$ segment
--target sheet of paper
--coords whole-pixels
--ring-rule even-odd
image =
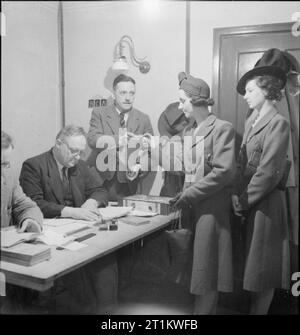
[[[68,218],[57,218],[53,219],[44,219],[43,221],[43,225],[51,226],[56,227],[58,227],[76,222],[76,220]]]
[[[14,245],[18,243],[18,242],[27,241],[34,239],[41,235],[38,233],[18,233],[16,229],[12,229],[10,230],[1,230],[1,247],[9,247]]]
[[[48,231],[52,231],[58,234],[63,235],[71,235],[76,233],[77,232],[90,228],[90,224],[89,226],[85,221],[81,222],[74,220],[72,223],[60,226],[49,226],[45,227],[45,230]]]
[[[45,244],[53,246],[62,246],[62,245],[67,243],[73,241],[74,237],[65,237],[61,234],[59,234],[54,231],[50,229],[48,229],[44,231],[43,234],[38,237],[38,241],[39,241]]]
[[[66,243],[68,244],[61,246],[64,248],[69,250],[76,251],[81,249],[87,246],[86,244],[80,243],[82,242],[72,241],[74,242]]]
[[[107,207],[98,209],[101,215],[104,219],[109,219],[118,218],[127,215],[132,209],[132,207],[114,206],[109,206]]]
[[[141,217],[152,217],[158,215],[158,213],[154,212],[147,211],[137,210],[134,210],[130,211],[129,215]]]

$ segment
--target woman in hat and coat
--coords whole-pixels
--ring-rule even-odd
[[[177,154],[166,159],[166,152],[162,143],[160,165],[167,169],[163,163],[174,159],[174,169],[181,166],[185,174],[184,190],[171,200],[171,205],[178,209],[190,210],[194,219],[191,223],[194,238],[192,268],[190,288],[191,293],[195,295],[194,314],[215,314],[218,300],[218,291],[231,292],[233,284],[232,273],[232,244],[229,218],[231,205],[229,186],[235,176],[234,131],[233,126],[228,122],[219,119],[209,111],[209,107],[214,103],[210,96],[210,89],[206,82],[182,72],[179,75],[179,107],[188,119],[192,118],[196,120],[195,126],[188,126],[184,131],[179,141],[182,150],[174,150]]]
[[[267,64],[275,64],[276,54],[266,53],[253,69],[247,72],[239,81],[237,87],[238,94],[243,95],[252,112],[246,121],[244,134],[239,156],[239,167],[236,179],[236,193],[232,197],[232,204],[236,215],[244,216],[246,224],[246,255],[243,288],[252,293],[250,314],[267,314],[270,305],[276,288],[288,289],[290,280],[289,267],[289,245],[287,219],[284,195],[284,177],[286,173],[286,158],[289,140],[289,123],[278,111],[274,105],[282,98],[281,92],[286,82],[286,74],[280,67]]]

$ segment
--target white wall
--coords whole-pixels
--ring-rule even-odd
[[[191,31],[190,74],[203,78],[211,86],[212,81],[213,59],[213,28],[240,26],[266,24],[285,22],[291,22],[293,12],[300,12],[300,5],[299,1],[291,2],[257,2],[251,1],[217,2],[211,1],[207,2],[198,1],[191,1]]]
[[[38,2],[9,2],[2,2],[2,10],[6,18],[6,36],[1,37],[2,54],[1,59],[1,94],[2,100],[1,113],[2,129],[14,137],[15,143],[15,149],[12,163],[18,173],[24,160],[32,156],[40,153],[50,148],[54,141],[55,136],[60,126],[60,113],[58,79],[58,41],[57,18],[57,2],[42,3]]]
[[[65,74],[66,110],[66,123],[73,123],[82,125],[87,131],[92,110],[88,108],[88,100],[99,95],[107,99],[111,94],[106,84],[108,71],[112,64],[114,47],[123,35],[130,35],[134,41],[136,54],[140,58],[147,57],[152,69],[146,74],[141,74],[138,68],[131,66],[129,73],[136,81],[136,94],[135,107],[149,115],[155,132],[157,133],[157,122],[160,115],[168,104],[177,100],[177,91],[178,87],[177,74],[185,68],[185,2],[160,1],[157,8],[153,12],[149,8],[145,10],[141,1],[119,1],[107,2],[63,2],[64,18]],[[152,194],[158,194],[161,186],[160,174],[156,175],[156,180],[152,189],[155,173],[147,176],[140,191],[143,193],[151,191]],[[126,55],[129,60],[128,48],[124,48]]]
[[[146,74],[141,74],[138,68],[132,66],[128,74],[135,78],[137,87],[135,107],[150,115],[153,126],[156,130],[157,121],[160,114],[167,105],[177,99],[177,74],[185,67],[185,2],[163,2],[159,4],[158,11],[152,14],[142,11],[142,5],[140,1],[119,1],[103,2],[64,2],[65,75],[66,89],[66,122],[78,123],[88,129],[91,111],[88,107],[88,100],[93,97],[99,95],[106,98],[110,96],[110,92],[105,86],[105,79],[113,60],[113,49],[123,34],[130,35],[134,42],[137,57],[142,58],[146,56],[151,65],[151,71]],[[125,47],[125,53],[129,50]]]
[[[137,81],[137,89],[135,106],[150,116],[155,131],[157,134],[157,121],[160,114],[169,103],[177,99],[177,75],[185,66],[185,1],[160,1],[156,11],[144,10],[142,1],[102,1],[100,2],[63,2],[64,18],[64,27],[66,123],[81,124],[87,131],[91,112],[88,106],[88,100],[98,95],[106,98],[110,96],[110,92],[105,86],[107,72],[112,63],[114,47],[122,35],[128,34],[133,38],[137,56],[141,58],[146,56],[151,64],[151,71],[147,74],[142,74],[133,66],[129,72]],[[16,141],[15,164],[18,170],[24,159],[48,149],[52,145],[54,136],[60,127],[58,36],[57,2],[15,2],[3,1],[2,7],[7,23],[6,36],[2,38],[2,129],[13,135]],[[291,21],[292,12],[300,11],[300,2],[197,2],[191,1],[191,30],[190,71],[192,75],[199,76],[211,84],[212,76],[213,42],[213,28],[285,22]]]

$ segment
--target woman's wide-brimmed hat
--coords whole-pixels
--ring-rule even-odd
[[[169,104],[160,116],[158,122],[158,126],[159,134],[162,136],[168,136],[169,138],[176,135],[181,133],[184,128],[188,125],[190,121],[186,118],[182,110],[178,109],[179,103],[180,102],[174,102],[170,104]]]
[[[287,80],[287,74],[290,68],[290,63],[284,53],[278,49],[274,48],[266,51],[261,58],[258,60],[253,69],[245,73],[240,79],[237,85],[237,90],[239,94],[244,95],[245,93],[245,87],[247,82],[251,79],[257,76],[268,75],[274,76],[282,81],[282,89],[285,85]]]

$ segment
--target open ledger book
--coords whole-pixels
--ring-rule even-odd
[[[22,243],[27,242],[40,242],[47,245],[61,246],[66,244],[74,240],[74,234],[89,229],[90,225],[84,221],[80,222],[73,220],[67,219],[69,220],[60,221],[60,219],[56,220],[49,220],[45,219],[43,225],[43,229],[42,233],[19,233],[14,227],[10,227],[11,229],[1,229],[1,249],[6,248],[10,248]]]

